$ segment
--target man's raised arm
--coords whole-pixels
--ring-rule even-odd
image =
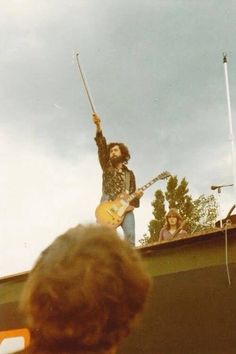
[[[96,131],[97,133],[101,132],[101,120],[99,116],[95,113],[93,113],[93,121],[96,126]]]
[[[107,166],[109,159],[108,151],[107,146],[106,140],[102,133],[101,124],[101,120],[99,116],[95,113],[94,112],[92,118],[94,123],[96,126],[96,135],[95,140],[98,147],[98,155],[100,164],[103,171],[104,171]]]

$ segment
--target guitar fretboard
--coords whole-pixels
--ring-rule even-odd
[[[171,175],[170,174],[169,172],[165,172],[160,175],[154,178],[150,181],[138,189],[141,191],[144,191],[157,181],[160,180],[162,180],[167,178]],[[128,203],[129,202],[132,201],[135,197],[135,193],[130,194],[127,198]]]

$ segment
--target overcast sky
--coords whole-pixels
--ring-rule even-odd
[[[190,194],[195,198],[202,194],[211,194],[210,186],[214,184],[231,184],[233,180],[224,71],[222,53],[228,53],[228,68],[233,124],[235,121],[236,87],[236,2],[228,0],[73,0],[0,0],[0,101],[0,149],[1,163],[0,186],[0,276],[30,269],[40,251],[58,235],[77,223],[94,222],[94,210],[99,201],[101,190],[101,171],[97,159],[97,151],[94,140],[95,128],[91,119],[91,112],[75,59],[75,53],[80,52],[80,59],[96,109],[102,120],[103,131],[109,141],[121,141],[127,144],[131,153],[130,167],[135,172],[138,186],[143,185],[165,169],[181,179],[185,176],[189,183]],[[148,189],[142,199],[141,207],[136,212],[136,225],[137,241],[147,230],[147,226],[152,217],[151,203],[156,189],[165,189],[166,182],[161,181]],[[221,196],[222,212],[226,214],[235,201],[232,187],[223,189]]]

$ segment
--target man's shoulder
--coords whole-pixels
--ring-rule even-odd
[[[132,170],[127,167],[127,165],[123,164],[123,167],[124,171],[128,172],[132,174],[134,174],[134,172]]]
[[[162,234],[166,234],[164,235],[168,234],[167,235],[170,233],[168,229],[164,226],[164,227],[161,228],[160,233]]]

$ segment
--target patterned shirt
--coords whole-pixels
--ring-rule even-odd
[[[136,189],[136,185],[134,173],[130,170],[123,164],[122,166],[122,170],[120,171],[113,167],[110,161],[108,149],[106,139],[103,135],[101,131],[96,134],[95,140],[98,147],[98,155],[100,164],[103,171],[103,193],[109,196],[110,199],[113,200],[121,193],[127,190],[129,194],[134,192]],[[139,198],[135,198],[129,203],[135,207],[139,207]]]

